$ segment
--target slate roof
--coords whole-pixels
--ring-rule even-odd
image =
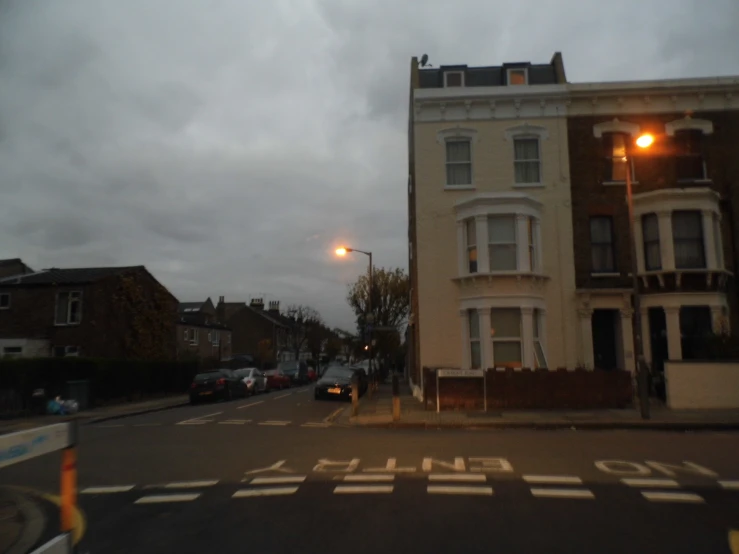
[[[206,301],[202,301],[200,302],[185,302],[179,303],[178,310],[181,313],[185,312],[188,313],[192,313],[197,312],[201,310]]]
[[[0,284],[4,286],[12,285],[49,285],[72,284],[82,284],[91,283],[110,276],[122,274],[134,270],[145,270],[145,266],[128,266],[124,267],[82,268],[74,268],[66,269],[52,268],[29,274],[16,276],[0,279]]]

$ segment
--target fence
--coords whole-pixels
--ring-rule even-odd
[[[0,436],[0,469],[63,449],[60,489],[60,510],[61,534],[35,550],[32,554],[66,554],[75,552],[73,533],[75,528],[75,518],[77,490],[76,440],[77,432],[76,422],[72,421]]]
[[[611,371],[579,369],[572,371],[563,368],[552,371],[545,369],[466,370],[424,367],[423,372],[423,401],[426,409],[471,411],[475,410],[530,409],[617,409],[630,407],[633,397],[632,374],[622,370]]]

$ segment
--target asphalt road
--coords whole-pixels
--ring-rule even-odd
[[[364,552],[565,553],[729,553],[728,532],[739,527],[739,433],[714,433],[452,430],[441,431],[344,428],[324,422],[331,413],[347,404],[314,401],[309,389],[295,389],[243,400],[170,410],[81,427],[79,454],[80,503],[88,524],[79,552],[307,553]],[[58,489],[59,457],[52,455],[0,470],[0,484],[15,484],[51,492]]]

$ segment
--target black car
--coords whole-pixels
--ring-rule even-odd
[[[220,369],[214,371],[197,374],[194,379],[190,387],[189,394],[191,405],[204,400],[229,400],[235,397],[247,397],[247,388],[244,382],[235,375],[233,371],[226,369]]]
[[[282,371],[283,374],[290,378],[293,384],[305,384],[309,382],[307,362],[294,360],[292,361],[280,362],[278,365],[278,369]]]
[[[333,366],[326,369],[315,385],[314,394],[316,400],[327,398],[351,399],[352,387],[352,379],[356,375],[359,385],[359,395],[361,396],[366,389],[366,385],[362,370],[351,367]]]

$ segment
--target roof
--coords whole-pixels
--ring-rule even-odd
[[[204,328],[231,331],[231,328],[225,325],[218,323],[194,322],[185,318],[178,318],[177,324],[182,326]]]
[[[145,266],[128,266],[122,267],[82,268],[74,268],[66,269],[52,268],[29,274],[16,276],[0,279],[0,283],[4,286],[13,285],[48,285],[71,284],[80,284],[91,283],[107,277],[124,273],[135,270],[145,270]]]
[[[269,311],[262,309],[257,309],[247,305],[245,305],[246,308],[260,315],[272,323],[281,326],[286,327],[290,326],[282,320],[286,319],[281,314],[277,314],[269,313]]]
[[[459,71],[465,74],[464,87],[482,87],[505,86],[507,82],[507,69],[526,68],[528,72],[528,85],[557,84],[557,76],[553,64],[531,64],[527,62],[517,63],[505,64],[501,66],[481,67],[469,67],[465,65],[451,66],[443,66],[432,69],[420,69],[419,74],[419,88],[444,88],[444,73],[448,71]]]
[[[22,260],[19,258],[14,258],[12,259],[0,259],[0,267],[18,264],[23,264]]]
[[[185,302],[179,303],[178,310],[180,312],[184,312],[188,313],[197,312],[201,310],[206,301],[199,302]]]

